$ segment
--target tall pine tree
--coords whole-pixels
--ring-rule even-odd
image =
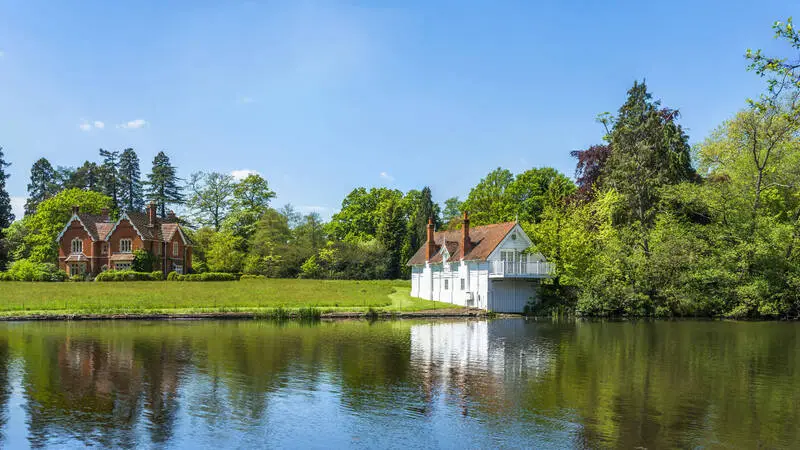
[[[147,189],[146,195],[148,199],[156,203],[160,217],[166,217],[167,205],[172,204],[181,204],[185,201],[182,192],[182,188],[179,183],[180,181],[176,174],[176,168],[171,165],[169,158],[162,150],[154,158],[153,162],[152,173],[148,174],[146,183]]]
[[[9,227],[14,220],[14,216],[12,212],[11,200],[6,187],[6,181],[11,174],[6,173],[6,168],[10,166],[5,160],[2,148],[0,146],[0,270],[4,270],[8,261],[8,252],[5,240],[5,229]]]
[[[120,164],[118,151],[111,151],[100,149],[99,153],[103,160],[101,168],[102,189],[101,192],[111,198],[114,209],[119,207],[119,192],[120,188],[119,177],[119,172]]]
[[[30,181],[27,186],[28,198],[25,205],[25,217],[35,213],[39,203],[55,195],[58,191],[58,186],[56,182],[56,173],[50,162],[45,158],[41,158],[32,165],[31,172]]]
[[[140,171],[140,162],[138,156],[132,148],[126,148],[120,156],[119,165],[120,203],[122,208],[128,210],[138,210],[142,209],[144,205],[143,190]]]

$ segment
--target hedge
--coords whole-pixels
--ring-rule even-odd
[[[102,282],[125,281],[159,281],[163,280],[162,273],[159,271],[150,272],[120,271],[110,270],[100,273],[95,279],[95,281]]]
[[[239,279],[240,281],[247,280],[262,280],[266,278],[265,276],[261,275],[247,274],[243,274]]]
[[[209,272],[198,274],[193,274],[181,275],[174,272],[170,272],[167,277],[167,281],[183,281],[194,282],[217,281],[236,281],[238,277],[234,274],[228,273],[221,273]]]

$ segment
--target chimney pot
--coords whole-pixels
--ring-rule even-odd
[[[80,207],[77,205],[73,205],[72,210],[73,215],[78,215],[80,211]]]

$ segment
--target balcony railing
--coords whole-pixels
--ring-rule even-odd
[[[554,266],[550,263],[546,262],[534,261],[528,262],[495,260],[490,262],[490,269],[489,276],[496,278],[542,278],[551,276],[553,272]]]

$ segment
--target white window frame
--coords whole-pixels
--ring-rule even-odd
[[[173,241],[173,257],[178,257],[179,255],[179,244],[177,241]]]
[[[81,239],[76,237],[71,242],[71,253],[75,254],[78,253],[83,253],[83,242]]]
[[[124,239],[120,239],[119,242],[119,249],[120,253],[132,253],[132,239],[126,238]]]
[[[115,266],[115,270],[121,271],[126,270],[131,270],[132,264],[133,263],[127,262],[117,262],[119,263],[115,263],[114,268]]]
[[[107,242],[103,242],[101,245],[101,254],[103,255],[107,255],[108,253],[108,249],[109,247]]]

